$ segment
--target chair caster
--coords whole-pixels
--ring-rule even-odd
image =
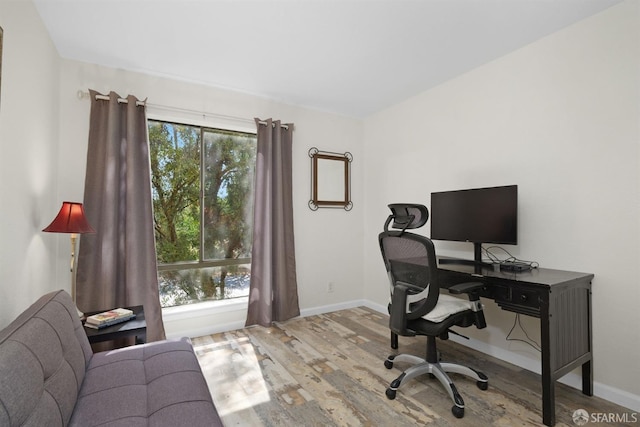
[[[387,398],[390,400],[391,400],[395,399],[396,395],[396,390],[389,388],[387,388],[385,393]]]
[[[452,408],[452,414],[457,418],[463,418],[464,414],[464,407],[459,407],[455,405]]]
[[[388,369],[392,369],[393,367],[393,362],[391,360],[387,359],[386,361],[385,359],[384,366]]]
[[[487,390],[488,388],[488,381],[477,381],[477,385],[480,390]]]

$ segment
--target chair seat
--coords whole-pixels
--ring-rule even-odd
[[[473,310],[473,302],[445,294],[439,294],[438,301],[434,309],[421,318],[434,323],[439,323],[441,322],[453,314],[468,310]]]

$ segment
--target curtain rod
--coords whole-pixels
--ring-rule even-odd
[[[203,112],[195,110],[150,103],[146,101],[136,101],[136,106],[149,106],[149,107],[161,109],[169,111],[180,112],[202,116],[210,116],[218,118],[237,121],[249,124],[255,124],[254,120],[251,120],[244,118],[208,112]],[[79,100],[88,99],[90,95],[89,91],[77,90],[77,96]],[[97,94],[96,96],[96,100],[110,100],[109,96]],[[127,98],[118,98],[118,103],[128,103]],[[285,129],[289,129],[289,126],[285,124],[281,124],[280,126]],[[260,121],[258,123],[266,126],[268,122]],[[275,122],[271,125],[275,127]]]

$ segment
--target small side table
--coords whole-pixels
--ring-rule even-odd
[[[144,313],[143,306],[124,307],[131,310],[136,314],[136,318],[128,321],[100,329],[96,329],[84,327],[85,332],[91,344],[100,342],[113,340],[126,337],[134,336],[136,344],[141,344],[146,342],[146,323]],[[85,316],[89,316],[103,311],[86,313]]]

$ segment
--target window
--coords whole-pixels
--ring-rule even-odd
[[[216,300],[247,296],[249,290],[252,237],[253,190],[257,135],[154,120],[148,120],[149,133],[155,232],[161,306],[168,307],[209,300]]]

